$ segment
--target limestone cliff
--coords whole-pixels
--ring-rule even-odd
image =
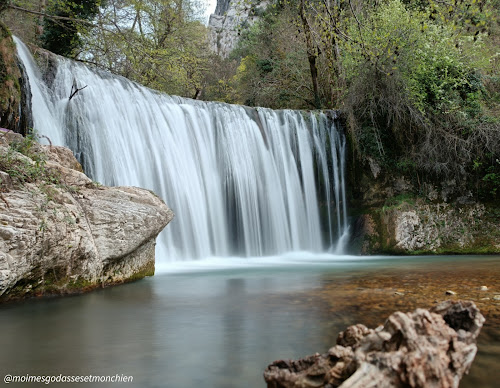
[[[210,17],[208,26],[210,30],[210,39],[212,50],[223,57],[227,57],[236,46],[240,33],[254,23],[263,12],[269,3],[269,1],[263,0],[218,0],[215,12]]]
[[[93,288],[125,282],[154,274],[155,238],[173,217],[172,211],[153,192],[133,187],[104,187],[94,183],[81,172],[81,167],[69,149],[52,146],[42,146],[13,132],[0,132],[0,300],[47,294],[58,294],[85,291]]]

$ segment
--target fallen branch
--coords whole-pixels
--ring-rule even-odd
[[[49,137],[45,135],[38,135],[39,138],[45,138],[49,143],[50,147],[54,146],[53,145]]]
[[[69,98],[69,101],[80,91],[86,88],[88,85],[83,86],[82,88],[78,88],[76,82],[76,80],[73,80],[73,84],[71,90]]]

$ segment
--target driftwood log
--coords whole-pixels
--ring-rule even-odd
[[[289,360],[275,361],[265,369],[264,376],[268,388],[309,388],[326,387],[357,388],[404,387],[441,388],[458,387],[460,379],[469,370],[477,351],[476,340],[485,319],[472,301],[444,301],[430,310],[418,309],[410,313],[397,312],[391,315],[383,325],[374,330],[360,324],[349,327],[339,334],[336,345],[325,354],[318,353],[295,361]]]

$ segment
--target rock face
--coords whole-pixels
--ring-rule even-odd
[[[475,200],[472,193],[465,190],[454,180],[441,182],[439,184],[423,183],[417,187],[408,178],[390,174],[386,171],[382,171],[375,161],[368,161],[363,169],[358,167],[355,172],[356,179],[351,178],[351,185],[354,199],[350,205],[352,213],[359,213],[354,219],[352,238],[349,245],[352,249],[352,253],[373,254],[500,254],[500,204],[490,203],[480,203]]]
[[[208,27],[210,28],[210,39],[212,50],[219,55],[223,57],[227,57],[231,51],[235,48],[240,34],[243,29],[247,28],[257,20],[259,16],[265,9],[270,1],[262,0],[218,0],[215,13],[210,15]]]
[[[14,43],[7,29],[0,23],[0,127],[11,127],[14,123],[18,114],[21,95],[21,91],[19,83],[20,73],[16,65],[15,56],[15,50]]]
[[[359,217],[355,226],[355,238],[362,254],[367,254],[380,252],[402,254],[411,254],[418,253],[427,254],[464,253],[500,253],[500,209],[480,203],[467,204],[451,203],[433,203],[420,199],[409,199],[393,205],[383,207]]]
[[[68,148],[32,144],[15,133],[1,133],[0,140],[0,300],[45,294],[77,292],[97,287],[120,283],[154,274],[155,238],[173,217],[172,211],[154,194],[146,190],[133,187],[103,187],[94,183],[81,172],[81,167]]]
[[[27,88],[25,80],[21,72],[22,66],[17,58],[15,45],[10,33],[4,25],[0,21],[0,127],[10,129],[21,133],[25,132],[28,127],[33,127],[30,117],[21,114],[24,108],[30,108],[25,105],[31,103],[29,98],[30,92]]]
[[[389,317],[384,325],[374,330],[361,325],[351,326],[339,334],[336,345],[325,354],[317,354],[295,361],[276,361],[269,366],[263,374],[269,388],[286,388],[339,387],[344,388],[397,387],[427,388],[432,387],[449,388],[458,386],[463,374],[468,372],[477,351],[476,341],[485,319],[472,301],[445,301],[430,310],[418,309],[411,313],[396,312]]]

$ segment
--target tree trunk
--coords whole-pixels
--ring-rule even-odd
[[[46,9],[46,0],[39,0],[39,10],[40,14],[38,17],[38,22],[36,27],[35,36],[39,41],[44,32],[44,21],[45,17],[44,16]]]
[[[306,40],[307,52],[311,76],[314,96],[314,104],[316,109],[321,109],[321,100],[319,95],[318,78],[318,72],[317,68],[316,61],[318,54],[317,48],[314,44],[312,36],[310,27],[305,14],[305,0],[300,0],[300,15],[302,22],[304,30]]]

